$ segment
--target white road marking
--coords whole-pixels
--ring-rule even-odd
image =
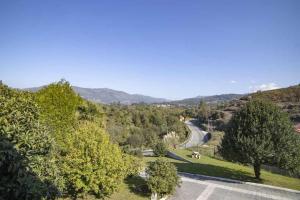
[[[257,186],[263,188],[269,188],[284,191],[296,193],[300,194],[300,191],[298,190],[296,190],[285,188],[280,187],[276,186],[267,185],[258,183],[248,182],[237,180],[226,178],[210,176],[195,174],[188,173],[184,172],[179,172],[179,174],[183,174],[181,175],[185,176],[185,174],[194,176],[198,177],[202,177],[211,179],[219,181],[218,180],[224,181],[222,180],[229,181],[235,183],[240,183],[250,185]]]
[[[215,188],[215,187],[216,186],[212,185],[209,184],[206,188],[200,195],[197,199],[198,200],[207,200],[211,194],[212,194]]]
[[[198,200],[207,200],[209,196],[210,195],[211,195],[214,189],[214,188],[218,188],[228,190],[252,195],[256,196],[263,197],[275,200],[290,200],[289,198],[285,198],[281,196],[279,196],[271,195],[260,192],[251,191],[243,189],[226,186],[212,183],[205,182],[200,180],[196,180],[184,177],[180,178],[184,181],[186,181],[201,184],[208,185],[208,186],[201,194],[197,199]]]

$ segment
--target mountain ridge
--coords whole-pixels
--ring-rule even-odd
[[[126,105],[136,104],[140,103],[151,104],[160,104],[181,105],[188,106],[192,105],[196,105],[202,100],[208,103],[216,103],[221,102],[228,101],[245,96],[240,94],[225,94],[206,96],[201,96],[201,95],[191,98],[187,98],[180,100],[169,100],[167,99],[154,97],[146,95],[138,94],[131,94],[123,91],[106,88],[88,88],[84,87],[72,86],[75,92],[81,96],[81,97],[94,102],[99,103],[107,104],[118,103]],[[47,86],[41,86],[39,87],[34,87],[22,89],[28,91],[35,92]]]
[[[74,86],[72,86],[73,90],[83,98],[98,103],[108,104],[117,103],[128,105],[138,103],[144,103],[148,104],[157,103],[161,103],[165,102],[170,101],[170,100],[162,98],[158,98],[140,94],[132,94],[122,91],[112,89],[108,88],[89,88]],[[27,91],[36,92],[46,86],[39,86],[41,87],[35,87],[21,89]]]
[[[208,103],[215,103],[231,101],[231,100],[238,99],[246,95],[244,94],[238,94],[231,93],[227,94],[223,94],[207,96],[199,96],[201,95],[191,98],[187,98],[180,100],[172,101],[168,103],[178,105],[191,106],[196,105],[200,103],[200,101],[204,101]]]

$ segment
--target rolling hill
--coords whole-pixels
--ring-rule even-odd
[[[117,103],[128,105],[138,103],[144,103],[148,104],[157,103],[162,103],[170,100],[168,100],[161,98],[156,98],[148,96],[137,94],[131,94],[121,91],[105,88],[85,88],[74,86],[72,86],[75,92],[79,94],[81,97],[94,102],[106,104]],[[27,88],[23,90],[25,90],[35,92],[39,90],[45,86],[40,87]]]
[[[229,102],[227,102],[224,108],[214,111],[221,114],[219,118],[215,118],[211,121],[215,126],[221,129],[225,126],[222,126],[227,123],[235,112],[237,111],[249,101],[252,99],[264,99],[270,101],[274,103],[284,111],[288,113],[292,122],[296,125],[300,124],[300,85],[291,86],[286,88],[282,88],[273,90],[264,91],[260,91],[250,94],[244,96],[239,99],[235,99]]]
[[[176,105],[191,106],[199,104],[200,101],[204,101],[207,103],[214,103],[227,102],[232,100],[241,98],[241,97],[245,95],[237,94],[221,94],[221,95],[203,96],[198,96],[193,98],[189,98],[181,100],[168,102],[169,104]]]

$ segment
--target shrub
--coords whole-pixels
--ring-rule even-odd
[[[83,196],[89,193],[95,194],[98,197],[102,198],[111,195],[118,187],[122,182],[126,175],[130,174],[133,171],[129,171],[129,164],[132,160],[130,157],[124,158],[121,151],[117,145],[110,143],[108,135],[100,128],[96,124],[89,122],[80,123],[80,127],[68,139],[66,143],[68,149],[63,166],[64,173],[66,174],[69,191],[71,193],[75,196]]]
[[[154,162],[151,162],[149,166],[146,171],[147,175],[148,175],[147,180],[147,184],[151,192],[155,194],[158,194],[159,197],[162,197],[166,195],[171,194],[175,191],[176,186],[180,186],[180,180],[178,175],[177,174],[177,169],[172,163],[159,159]]]
[[[153,153],[157,156],[166,156],[167,152],[167,148],[165,144],[162,142],[160,142],[156,144],[153,149]]]

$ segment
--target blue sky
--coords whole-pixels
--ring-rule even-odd
[[[43,85],[64,78],[74,85],[93,88],[106,87],[123,91],[173,99],[205,95],[228,93],[245,93],[255,90],[289,86],[300,83],[300,0],[209,0],[205,1],[147,0],[110,0],[106,1],[98,0],[57,0],[41,1],[1,0],[0,5],[0,79],[9,86],[22,88]]]

